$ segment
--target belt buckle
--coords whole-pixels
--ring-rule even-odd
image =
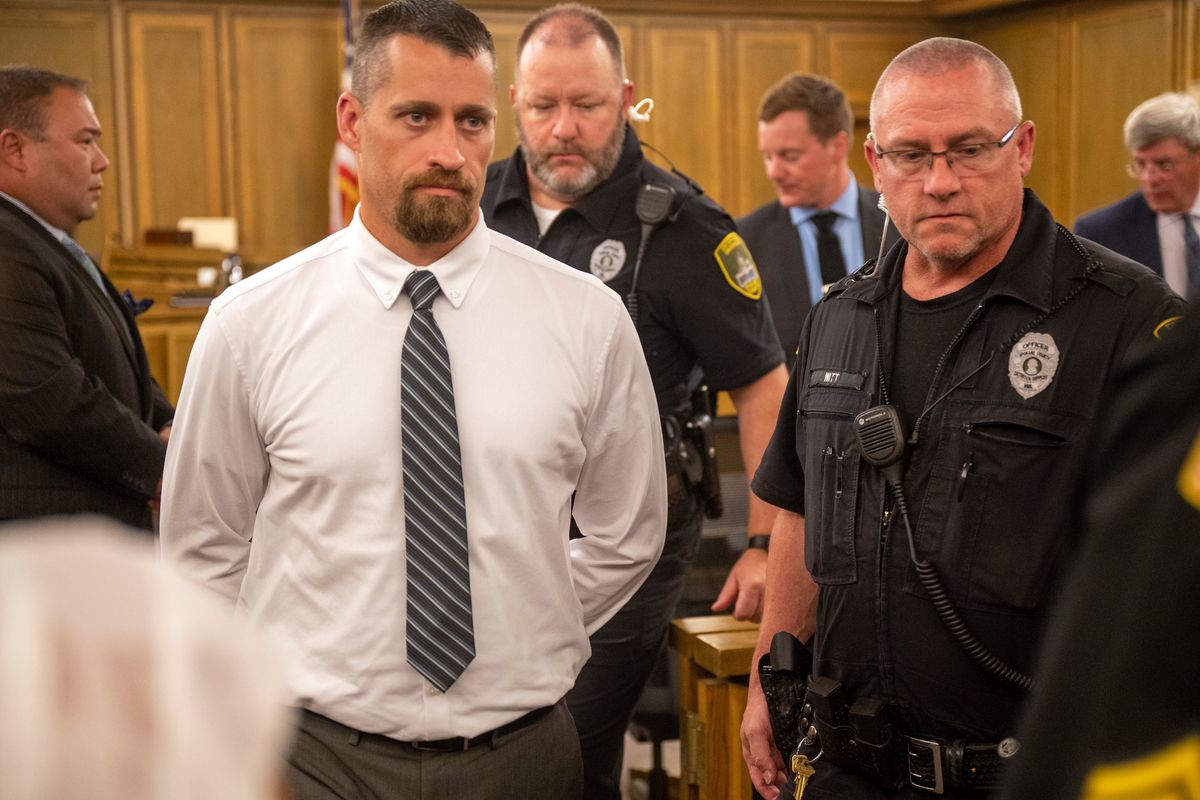
[[[945,792],[942,757],[942,746],[938,741],[910,737],[906,737],[908,744],[907,752],[909,783],[915,788],[941,795]],[[932,783],[928,771],[928,765],[923,763],[927,757],[931,757]],[[914,747],[925,748],[924,752],[914,749]]]

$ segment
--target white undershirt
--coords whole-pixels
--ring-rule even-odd
[[[1156,221],[1162,259],[1164,279],[1175,292],[1186,298],[1188,291],[1188,279],[1186,263],[1186,251],[1183,234],[1184,215],[1178,213],[1164,214],[1158,212]],[[1200,233],[1200,194],[1199,192],[1188,214],[1194,228]]]
[[[644,580],[662,547],[665,527],[665,479],[656,401],[637,335],[619,298],[596,280],[478,224],[459,247],[429,267],[444,290],[432,305],[450,354],[465,486],[476,657],[444,696],[407,665],[405,651],[405,555],[399,404],[401,348],[412,310],[403,283],[413,269],[371,236],[356,215],[349,228],[228,289],[211,305],[189,360],[165,470],[161,530],[163,551],[190,574],[245,610],[281,643],[296,703],[357,729],[413,741],[477,735],[561,699],[589,654],[588,635],[614,614]],[[573,496],[574,516],[587,537],[567,542]]]
[[[544,236],[547,230],[563,209],[553,209],[545,207],[531,201],[532,209],[538,225],[539,233],[539,237]]]

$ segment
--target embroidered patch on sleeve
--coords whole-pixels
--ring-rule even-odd
[[[1087,777],[1082,795],[1082,800],[1128,800],[1135,797],[1141,800],[1200,800],[1200,735],[1191,735],[1145,757],[1122,763],[1095,767]]]
[[[726,280],[736,291],[752,300],[759,300],[762,295],[762,284],[757,267],[747,246],[738,233],[730,232],[721,242],[714,251],[714,256]]]
[[[1196,509],[1200,511],[1200,435],[1193,443],[1177,478],[1177,488],[1182,498]]]

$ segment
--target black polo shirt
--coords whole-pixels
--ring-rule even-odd
[[[753,263],[736,232],[734,220],[692,184],[644,160],[637,136],[628,127],[620,158],[611,176],[559,215],[541,238],[529,198],[525,160],[518,149],[511,158],[490,165],[481,206],[488,226],[580,270],[593,272],[624,298],[629,289],[643,228],[633,209],[639,188],[647,180],[671,185],[683,201],[676,217],[656,230],[650,238],[638,278],[639,315],[638,329],[656,392],[663,393],[686,382],[695,365],[699,365],[712,389],[733,389],[752,383],[784,360]]]

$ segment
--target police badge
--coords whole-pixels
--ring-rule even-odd
[[[1056,373],[1060,358],[1060,352],[1052,336],[1046,333],[1029,333],[1016,344],[1010,353],[1008,362],[1010,383],[1021,397],[1028,399],[1038,394],[1050,385]]]
[[[595,248],[591,256],[589,268],[591,273],[604,282],[608,282],[620,272],[626,261],[626,251],[624,245],[621,241],[613,239],[606,239]]]

